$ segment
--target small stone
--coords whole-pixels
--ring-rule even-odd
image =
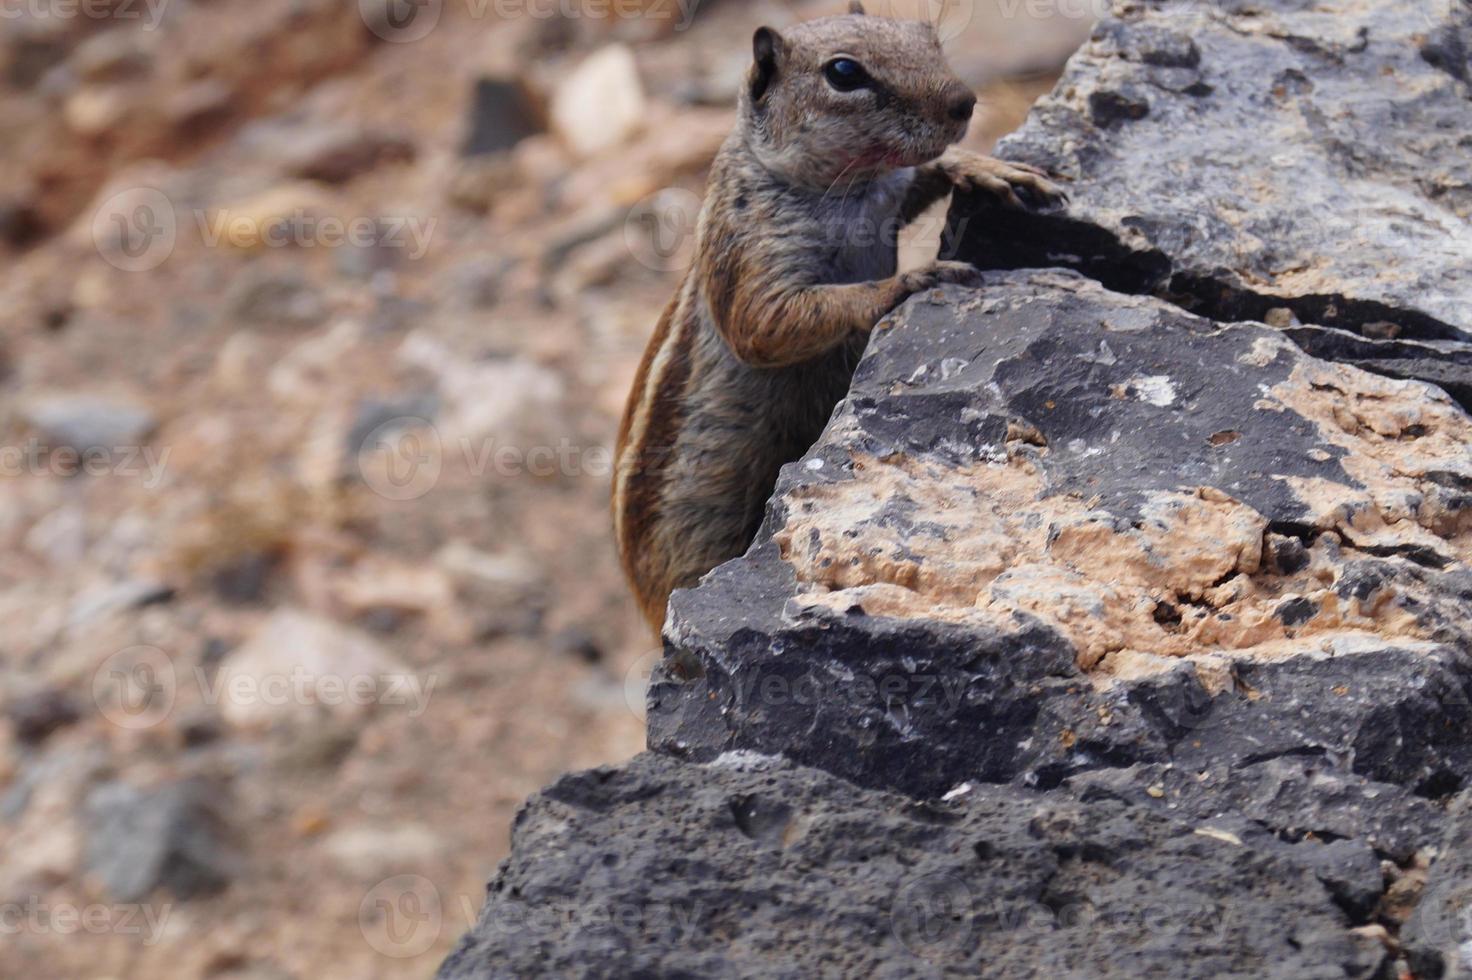
[[[418,679],[368,633],[304,612],[285,608],[272,614],[244,644],[224,658],[217,677],[221,714],[229,724],[243,727],[268,725],[276,722],[313,720],[332,715],[354,716],[391,697],[409,699],[423,693]]]
[[[272,270],[261,270],[240,278],[226,299],[226,306],[231,315],[249,324],[299,329],[315,326],[327,318],[328,311],[320,291],[303,276],[297,273]]]
[[[67,58],[68,46],[60,35],[62,17],[44,19],[38,18],[29,21],[18,31],[7,30],[0,38],[0,68],[9,84],[21,90],[31,89],[52,69],[62,63]]]
[[[401,345],[398,357],[405,363],[436,375],[442,406],[438,427],[440,438],[452,444],[464,438],[478,444],[487,439],[495,439],[496,447],[531,445],[537,439],[553,439],[566,390],[563,376],[528,358],[500,358],[469,362],[423,331],[415,331]],[[498,466],[508,465],[503,459],[492,460]]]
[[[543,114],[539,101],[520,79],[488,78],[477,79],[473,93],[468,132],[460,154],[467,157],[498,153],[512,149],[523,139],[541,132],[545,129]]]
[[[1276,307],[1267,311],[1264,315],[1264,322],[1278,329],[1286,329],[1299,324],[1298,318],[1290,308],[1284,307]]]
[[[48,688],[18,697],[7,707],[6,712],[18,740],[23,744],[34,745],[41,743],[55,732],[75,723],[80,717],[80,711],[74,698],[66,692],[58,689]]]
[[[1307,597],[1295,596],[1289,598],[1277,606],[1275,612],[1284,625],[1291,628],[1302,625],[1310,621],[1318,614],[1319,608],[1317,603]]]
[[[74,598],[68,616],[69,625],[77,627],[109,614],[169,601],[174,595],[174,589],[166,584],[152,580],[140,579],[123,581],[104,585],[83,591]]]
[[[71,64],[78,77],[86,82],[116,82],[139,78],[148,74],[152,68],[153,57],[148,45],[149,33],[123,29],[115,29],[94,35],[81,43],[72,55]]]
[[[458,207],[478,214],[487,213],[505,195],[521,186],[522,176],[515,160],[501,155],[489,155],[463,159],[451,174],[447,195],[450,201]]]
[[[345,451],[350,458],[355,458],[376,439],[381,438],[386,427],[412,427],[428,422],[432,424],[439,410],[439,397],[431,392],[423,392],[392,400],[366,399],[358,403],[355,418],[347,437]]]
[[[283,171],[291,177],[333,184],[344,183],[383,164],[412,162],[417,154],[414,144],[404,135],[344,124],[309,129],[290,144],[282,164]]]
[[[601,663],[607,657],[602,646],[594,635],[582,628],[570,627],[559,632],[552,640],[553,648],[560,654],[590,665]]]
[[[442,847],[439,836],[422,824],[406,824],[401,826],[381,829],[371,828],[354,828],[337,831],[323,841],[322,848],[333,863],[346,872],[366,879],[406,868],[420,867],[440,854]]]
[[[0,243],[19,248],[32,244],[45,232],[44,223],[35,204],[26,199],[0,198]]]
[[[447,609],[455,602],[453,584],[448,574],[433,566],[403,564],[384,560],[365,560],[337,585],[335,594],[345,607],[355,613],[366,614],[379,611],[401,614],[428,614]]]
[[[536,586],[540,576],[537,566],[528,559],[513,553],[491,553],[478,550],[463,542],[457,541],[445,545],[435,556],[436,563],[462,581],[509,590],[520,590]]]
[[[460,264],[449,271],[446,291],[454,303],[467,310],[482,310],[494,306],[500,298],[504,282],[512,264],[510,260],[478,259]]]
[[[1399,324],[1387,321],[1376,321],[1362,325],[1361,332],[1365,337],[1377,340],[1394,340],[1401,336],[1403,329]]]
[[[163,112],[177,134],[186,138],[199,138],[207,130],[224,121],[235,103],[236,92],[230,85],[218,79],[203,79],[171,93],[164,105]]]
[[[180,720],[177,726],[180,741],[185,748],[197,748],[217,742],[223,733],[219,720],[214,714],[206,711],[197,711],[189,714]]]
[[[259,194],[227,205],[206,215],[205,225],[210,236],[209,244],[245,250],[291,245],[301,238],[309,236],[317,221],[336,212],[333,197],[318,184],[306,182],[296,182],[275,187]]]
[[[284,401],[313,401],[321,397],[326,380],[332,376],[342,361],[361,342],[362,328],[357,321],[344,319],[300,342],[271,368],[267,374],[267,388],[272,395]]]
[[[44,559],[54,567],[64,567],[74,565],[86,558],[87,540],[86,513],[82,506],[68,505],[59,508],[40,518],[25,535],[24,543],[27,551]]]
[[[85,813],[88,835],[85,860],[86,871],[97,878],[114,901],[138,902],[160,888],[184,900],[221,891],[233,877],[235,858],[225,839],[225,821],[215,802],[218,792],[198,781],[183,781],[146,789],[115,781],[95,788],[86,798]]]
[[[1267,540],[1269,556],[1272,570],[1279,575],[1292,575],[1307,567],[1311,560],[1308,550],[1299,538],[1276,535],[1269,535]]]
[[[132,105],[125,93],[118,89],[109,87],[91,87],[81,89],[67,99],[63,107],[63,118],[68,126],[75,134],[85,137],[96,137],[116,129],[131,110]]]
[[[419,322],[432,310],[432,306],[422,301],[395,295],[381,295],[367,323],[367,328],[370,333],[379,336],[398,333]]]
[[[313,837],[318,836],[327,830],[332,823],[330,814],[314,807],[308,807],[294,816],[292,823],[293,829],[300,837]]]
[[[65,446],[80,452],[111,450],[136,446],[148,438],[157,426],[157,419],[147,408],[132,401],[82,394],[58,394],[36,398],[23,409],[25,420],[53,445]]]
[[[267,550],[253,550],[235,557],[216,569],[211,578],[215,593],[227,602],[238,605],[247,605],[261,602],[265,597],[268,586],[280,565],[282,556],[279,551]]]
[[[627,46],[616,44],[604,48],[589,57],[564,79],[554,95],[551,110],[552,129],[577,156],[588,157],[621,144],[641,128],[648,113],[648,109],[634,54]]]

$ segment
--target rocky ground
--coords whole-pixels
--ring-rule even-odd
[[[658,656],[618,578],[606,518],[608,454],[623,396],[655,316],[683,267],[706,164],[726,132],[751,28],[836,10],[842,3],[707,3],[688,25],[673,4],[637,3],[616,23],[577,3],[548,18],[493,4],[430,3],[406,20],[399,4],[334,0],[7,5],[0,23],[0,573],[0,875],[0,974],[22,976],[290,978],[426,976],[474,921],[518,804],[560,772],[627,758],[644,747],[643,680]],[[976,5],[969,20],[946,21],[957,66],[986,98],[971,141],[980,148],[1014,127],[1088,29],[1085,19]]]
[[[821,440],[783,473],[753,548],[673,598],[649,701],[649,752],[630,763],[561,778],[528,802],[481,918],[440,972],[446,980],[515,976],[548,962],[573,975],[1457,979],[1472,976],[1472,487],[1472,281],[1467,278],[1472,177],[1472,7],[1461,0],[1124,1],[1104,20],[1000,153],[1045,168],[1068,186],[1071,202],[1046,214],[1001,211],[985,199],[954,202],[944,250],[987,269],[983,288],[946,287],[912,299],[882,324]]]

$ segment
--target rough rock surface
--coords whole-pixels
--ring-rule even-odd
[[[961,253],[987,267],[1070,266],[1124,291],[1162,291],[1210,317],[1272,321],[1314,353],[1398,377],[1421,377],[1444,385],[1466,405],[1472,397],[1472,103],[1468,37],[1472,37],[1472,8],[1462,0],[1333,0],[1327,3],[1130,0],[1101,25],[1024,127],[998,147],[998,154],[1046,168],[1067,182],[1073,199],[1065,215],[994,214],[961,228]]]
[[[87,806],[87,868],[119,902],[138,902],[161,888],[183,898],[218,891],[226,885],[232,875],[234,859],[222,834],[219,804],[208,786],[188,780],[145,790],[119,782],[100,786],[90,794]]]
[[[653,695],[651,746],[703,759],[735,747],[781,753],[867,784],[933,795],[967,779],[1052,784],[1072,772],[1139,762],[1241,763],[1287,753],[1343,754],[1356,773],[1413,787],[1457,786],[1472,775],[1472,638],[1467,615],[1472,541],[1472,421],[1439,390],[1313,360],[1264,325],[1216,325],[1154,300],[1111,293],[1069,272],[999,273],[983,293],[952,289],[912,303],[878,336],[822,442],[782,477],[761,545],[674,600],[666,637],[676,651]],[[1388,724],[1409,736],[1393,744],[1381,739]]]
[[[1452,805],[1449,826],[1440,848],[1439,859],[1429,876],[1424,894],[1402,935],[1412,965],[1418,976],[1427,978],[1464,977],[1472,974],[1472,794],[1464,794]]]
[[[646,754],[626,766],[566,776],[533,799],[518,818],[512,855],[496,879],[475,931],[442,968],[441,980],[502,976],[845,976],[1179,976],[1183,960],[1211,977],[1291,978],[1369,976],[1385,951],[1342,928],[1340,911],[1323,885],[1301,866],[1231,829],[1188,825],[1123,803],[991,786],[928,804],[863,789],[825,774],[761,756],[737,754],[697,767]]]
[[[1466,884],[1472,751],[1472,417],[1472,280],[1469,269],[1472,6],[1460,0],[1193,2],[1121,2],[1003,154],[1046,167],[1072,183],[1073,203],[1061,213],[997,212],[974,200],[954,206],[947,249],[992,271],[980,291],[950,287],[913,299],[877,331],[846,399],[809,455],[785,469],[752,550],[674,597],[648,705],[650,757],[562,780],[526,805],[480,921],[441,971],[449,979],[527,974],[719,976],[1448,977],[1472,974],[1472,893]]]

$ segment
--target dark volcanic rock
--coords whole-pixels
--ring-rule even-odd
[[[1283,0],[1246,4],[1135,0],[1117,5],[1022,129],[999,145],[998,155],[1043,167],[1063,178],[1073,198],[1065,214],[994,213],[961,228],[959,254],[985,267],[1070,266],[1124,291],[1160,291],[1217,320],[1269,320],[1270,310],[1290,310],[1303,323],[1367,334],[1367,345],[1352,362],[1397,377],[1416,376],[1458,389],[1466,405],[1472,372],[1472,104],[1464,54],[1472,43],[1472,9],[1462,0],[1341,0],[1312,4]],[[1457,359],[1415,359],[1403,346],[1372,338],[1378,326],[1403,339],[1460,341]]]
[[[1441,844],[1439,860],[1432,869],[1419,904],[1402,932],[1403,942],[1409,952],[1409,960],[1418,977],[1435,980],[1472,977],[1472,792],[1459,798],[1451,809],[1448,832]]]
[[[1350,936],[1331,891],[1300,865],[1267,848],[1250,846],[1230,830],[1185,824],[1115,800],[1092,801],[1002,787],[978,787],[943,802],[916,804],[776,760],[747,754],[698,767],[647,754],[622,767],[568,775],[534,798],[517,817],[512,855],[493,881],[481,919],[440,971],[441,980],[516,976],[831,977],[967,976],[1331,978],[1372,976],[1386,955],[1379,946]]]
[[[74,699],[66,691],[56,688],[44,688],[15,698],[5,710],[17,739],[24,744],[39,744],[55,732],[75,723],[80,717],[80,710]]]
[[[1264,325],[1214,325],[1154,300],[1116,295],[1067,272],[1002,274],[980,294],[953,289],[910,304],[872,344],[848,398],[809,457],[785,470],[766,527],[749,556],[715,571],[697,591],[676,594],[667,633],[670,655],[651,694],[650,746],[701,760],[737,747],[783,755],[869,785],[933,796],[966,779],[1048,786],[1077,771],[1147,762],[1234,767],[1288,755],[1322,757],[1344,770],[1433,796],[1472,777],[1472,647],[1463,569],[1469,545],[1472,422],[1437,391],[1311,360]],[[1297,541],[1293,559],[1272,559],[1273,542]]]
[[[111,897],[120,902],[137,902],[161,887],[183,900],[224,889],[233,875],[234,857],[226,840],[223,821],[210,788],[193,780],[144,789],[121,783],[106,783],[92,791],[86,802],[87,843],[85,869],[102,883]]]
[[[281,166],[287,175],[334,184],[344,183],[383,164],[412,162],[417,151],[411,140],[397,133],[377,131],[347,124],[297,133],[289,145],[283,147]]]
[[[545,127],[542,108],[524,83],[518,80],[486,77],[477,80],[474,88],[467,131],[461,153],[467,157],[503,152],[512,149],[523,139],[543,131]]]

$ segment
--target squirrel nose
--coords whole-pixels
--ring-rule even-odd
[[[977,103],[977,97],[969,90],[952,98],[948,108],[948,115],[950,119],[959,122],[970,121]]]

